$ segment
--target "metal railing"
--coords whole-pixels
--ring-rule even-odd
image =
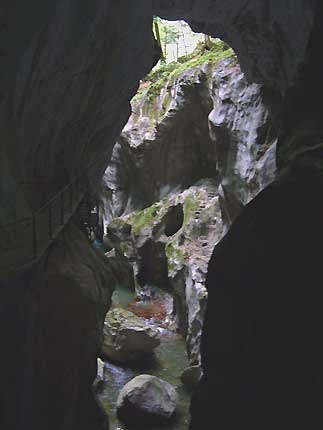
[[[0,275],[5,275],[12,272],[21,270],[39,259],[45,252],[64,227],[74,214],[86,192],[86,186],[84,178],[78,178],[65,187],[42,207],[29,217],[4,225],[0,225]]]

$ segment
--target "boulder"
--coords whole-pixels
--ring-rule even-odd
[[[127,364],[135,362],[144,357],[153,353],[154,349],[160,344],[159,334],[158,330],[150,326],[141,318],[128,311],[121,308],[114,308],[107,314],[104,325],[104,339],[102,347],[102,353],[104,357],[113,362],[121,364]]]
[[[133,420],[139,420],[142,422],[156,423],[161,424],[170,420],[174,415],[176,409],[177,395],[175,388],[165,381],[154,376],[148,375],[139,375],[124,386],[119,395],[117,401],[117,410],[118,416],[124,421]]]

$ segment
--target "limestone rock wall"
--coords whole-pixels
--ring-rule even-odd
[[[210,96],[208,79],[206,70],[197,68],[189,70],[173,83],[166,83],[160,94],[151,101],[147,101],[145,97],[133,102],[132,107],[133,112],[114,149],[111,163],[105,173],[104,181],[106,193],[110,192],[113,204],[111,216],[117,216],[135,209],[141,209],[149,205],[176,190],[182,190],[202,177],[215,176],[216,157],[215,148],[208,131],[208,115],[212,107],[212,100]],[[109,214],[108,205],[105,213]],[[206,152],[210,158],[205,157]]]
[[[97,0],[92,3],[60,0],[53,5],[43,6],[43,23],[40,11],[35,12],[35,18],[39,15],[37,23],[31,22],[20,27],[22,11],[11,17],[12,8],[5,9],[3,19],[9,19],[2,31],[16,33],[17,40],[8,56],[16,54],[14,71],[10,71],[11,63],[6,56],[8,49],[4,48],[4,58],[8,60],[3,67],[4,79],[0,109],[1,137],[1,222],[5,223],[24,216],[43,205],[53,195],[76,177],[84,176],[89,184],[95,184],[102,175],[109,160],[113,146],[130,113],[129,100],[136,91],[140,79],[149,71],[158,55],[155,48],[151,27],[151,10],[143,1],[137,2],[135,7],[131,2],[116,3]],[[29,34],[29,38],[23,39],[25,33]]]
[[[204,65],[186,71],[173,82],[168,82],[152,103],[144,98],[133,102],[133,113],[114,148],[111,161],[105,173],[103,183],[103,200],[107,220],[125,214],[137,209],[141,209],[174,192],[183,190],[201,178],[214,177],[229,194],[231,190],[244,205],[274,178],[277,135],[274,130],[270,115],[262,94],[261,85],[248,83],[240,68],[233,59],[227,59],[216,65]]]
[[[103,193],[102,198],[105,210],[107,232],[106,240],[132,264],[138,291],[149,284],[172,291],[175,298],[175,309],[181,331],[186,338],[191,365],[200,364],[200,341],[207,300],[205,280],[212,251],[243,207],[268,184],[274,180],[276,171],[276,137],[270,132],[272,128],[271,118],[263,97],[261,85],[248,83],[234,56],[214,64],[206,64],[186,70],[173,80],[167,82],[153,99],[137,96],[133,103],[133,113],[114,149],[112,159],[103,179]]]

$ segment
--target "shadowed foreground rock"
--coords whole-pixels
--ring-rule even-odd
[[[323,401],[322,378],[323,348],[322,336],[323,318],[322,310],[323,290],[321,285],[322,271],[321,250],[323,241],[323,220],[322,177],[304,169],[296,170],[267,188],[248,205],[236,221],[227,235],[216,247],[209,265],[207,284],[209,299],[202,339],[202,359],[204,375],[198,393],[193,401],[191,430],[206,428],[229,430],[237,428],[260,429],[290,429],[298,427],[311,429],[323,427],[322,408]]]
[[[32,349],[34,370],[32,392],[35,401],[33,405],[34,429],[59,430],[69,430],[73,429],[88,430],[93,426],[106,430],[107,426],[107,419],[93,395],[92,386],[97,370],[96,358],[102,339],[102,328],[105,315],[110,305],[113,283],[109,269],[106,265],[105,259],[92,249],[85,235],[71,224],[65,232],[65,239],[62,238],[51,248],[46,266],[46,276],[45,285],[34,293],[35,310],[34,333]]]

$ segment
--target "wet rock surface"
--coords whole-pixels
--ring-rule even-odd
[[[156,424],[166,424],[173,416],[176,409],[177,395],[175,390],[172,385],[161,379],[151,375],[139,375],[126,384],[120,392],[117,402],[117,411],[121,419],[129,423],[135,420],[145,424],[149,423]]]

